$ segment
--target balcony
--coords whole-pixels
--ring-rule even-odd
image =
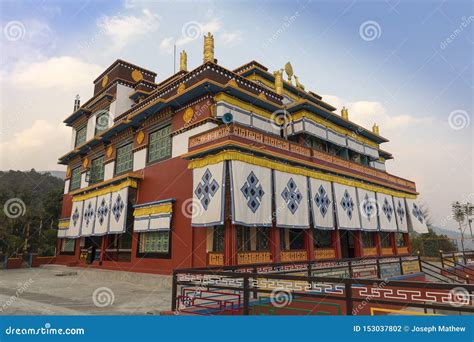
[[[415,183],[368,166],[362,165],[327,153],[312,149],[296,143],[237,124],[220,126],[200,134],[190,137],[188,144],[189,149],[188,158],[192,158],[200,154],[211,152],[213,150],[232,147],[239,149],[246,149],[253,153],[259,153],[266,154],[272,157],[285,159],[297,163],[333,173],[360,179],[405,192],[416,194],[416,188]]]

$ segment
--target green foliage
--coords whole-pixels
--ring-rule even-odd
[[[446,252],[449,251],[456,251],[456,246],[448,236],[444,235],[439,235],[435,233],[432,229],[429,229],[429,232],[424,234],[412,234],[410,237],[412,249],[414,251],[420,251],[421,256],[438,257],[439,255],[439,251],[442,250]]]
[[[0,203],[1,207],[0,214],[0,253],[17,254],[27,251],[44,251],[53,254],[57,234],[56,230],[61,207],[64,181],[47,173],[38,173],[33,169],[27,172],[17,171],[0,172]],[[6,202],[12,199],[19,199],[24,203],[24,207],[19,209],[21,214],[17,217],[8,217],[8,212],[4,207]],[[17,203],[22,203],[16,200]]]

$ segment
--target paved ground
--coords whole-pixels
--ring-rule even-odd
[[[0,315],[133,315],[159,315],[161,311],[171,310],[171,276],[166,276],[114,271],[87,269],[54,265],[49,265],[38,268],[10,270],[0,270]]]

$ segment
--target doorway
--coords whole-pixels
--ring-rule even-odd
[[[355,256],[355,246],[354,233],[351,231],[345,230],[341,230],[340,233],[340,238],[341,254],[342,258],[354,258]]]

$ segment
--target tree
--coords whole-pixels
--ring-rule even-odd
[[[439,235],[435,233],[433,229],[429,228],[428,233],[422,234],[411,234],[410,241],[411,239],[412,249],[415,251],[420,251],[421,256],[426,256],[435,257],[439,256],[439,250],[448,251],[455,251],[456,247],[452,240],[448,236],[444,235]]]

